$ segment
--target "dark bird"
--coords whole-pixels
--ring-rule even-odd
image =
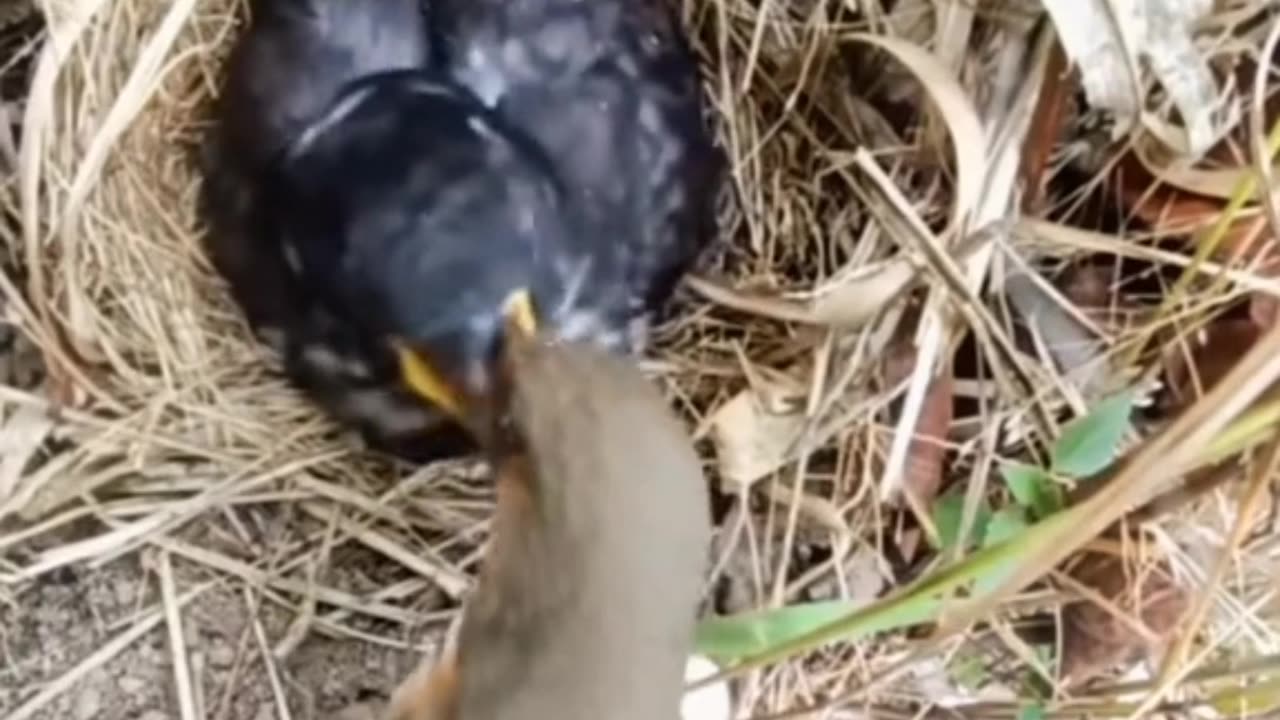
[[[514,330],[515,341],[506,343],[497,378],[502,415],[511,421],[503,435],[486,435],[497,477],[498,505],[479,583],[465,606],[455,646],[436,663],[425,662],[402,683],[392,698],[386,720],[675,720],[679,717],[686,661],[691,651],[710,535],[708,500],[700,466],[687,434],[652,384],[618,355],[581,343],[552,345],[529,340]]]
[[[714,235],[712,199],[723,163],[702,123],[703,102],[694,58],[668,10],[651,0],[418,0],[255,0],[252,22],[233,50],[206,151],[203,202],[211,257],[257,334],[277,349],[292,380],[376,447],[419,462],[476,449],[474,424],[489,411],[493,366],[503,340],[503,318],[516,311],[527,329],[625,354],[643,351],[646,334],[687,269]]]

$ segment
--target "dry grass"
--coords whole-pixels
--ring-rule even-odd
[[[684,294],[647,364],[690,420],[725,508],[710,587],[732,590],[718,604],[735,609],[835,596],[867,599],[928,569],[935,556],[912,551],[932,529],[928,494],[910,493],[921,451],[910,442],[935,375],[968,337],[988,375],[956,379],[955,396],[975,408],[947,423],[944,481],[966,483],[971,499],[997,493],[996,467],[1057,437],[1065,408],[1081,410],[1128,378],[1157,376],[1163,359],[1135,353],[1152,335],[1177,348],[1216,312],[1248,293],[1280,296],[1280,282],[1239,262],[1177,307],[1129,306],[1088,313],[1024,267],[1056,268],[1082,256],[1127,257],[1197,279],[1219,267],[1126,231],[1088,233],[1058,221],[1085,197],[1054,185],[1041,219],[1000,223],[1018,212],[1017,181],[1047,52],[1020,3],[899,2],[889,14],[877,3],[855,23],[840,3],[685,0],[685,14],[702,55],[718,133],[733,163],[720,244]],[[203,690],[183,629],[185,609],[220,590],[253,611],[244,638],[266,671],[233,674],[218,693],[235,694],[238,683],[267,683],[278,718],[290,717],[287,659],[314,637],[405,649],[446,629],[474,571],[491,497],[469,461],[408,469],[364,452],[279,377],[275,359],[254,341],[201,253],[193,154],[240,8],[236,0],[49,0],[49,35],[36,62],[16,174],[0,201],[17,223],[0,227],[16,274],[4,276],[5,308],[46,360],[48,376],[39,386],[0,386],[0,607],[20,619],[40,587],[66,570],[142,560],[154,590],[93,654],[25,675],[15,660],[15,717],[42,717],[80,679],[163,625],[172,665],[169,717],[240,716]],[[943,662],[976,650],[1000,683],[966,717],[1013,717],[1019,683],[1005,669],[1033,667],[1052,685],[1058,680],[1014,630],[1016,618],[1057,609],[1082,591],[1064,580],[987,607],[982,628],[944,638],[904,674],[888,675],[918,644],[903,632],[834,647],[748,676],[738,687],[743,709],[774,713],[863,689],[854,704],[879,717],[980,699],[959,689]],[[1203,606],[1204,630],[1175,664],[1181,671],[1223,675],[1213,663],[1277,653],[1276,543],[1239,512],[1246,490],[1229,482],[1147,519],[1141,535]],[[1136,685],[1095,688],[1076,698],[1117,703],[1156,684],[1140,677]],[[1247,507],[1258,508],[1274,476],[1269,462],[1253,476]],[[1068,345],[1082,336],[1079,368],[1063,369]],[[1204,688],[1164,698],[1175,705],[1204,698]],[[1030,302],[1048,320],[1019,327]],[[1233,36],[1246,47],[1261,48],[1264,32]],[[889,362],[906,346],[911,360],[901,373]],[[282,613],[270,629],[258,621],[266,607]],[[925,63],[911,51],[923,45],[935,52]]]

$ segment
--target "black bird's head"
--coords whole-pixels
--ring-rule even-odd
[[[474,433],[487,430],[493,406],[494,370],[507,332],[533,334],[552,322],[549,315],[572,305],[580,264],[570,250],[581,245],[567,240],[573,228],[563,212],[562,193],[551,166],[532,143],[505,126],[465,89],[420,71],[396,71],[367,77],[350,85],[286,150],[265,185],[271,193],[264,207],[271,219],[262,225],[279,240],[285,263],[316,301],[347,325],[361,329],[364,341],[392,351],[403,385]]]

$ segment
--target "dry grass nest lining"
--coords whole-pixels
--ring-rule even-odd
[[[58,452],[0,480],[0,518],[47,519],[108,487],[112,498],[147,498],[113,519],[113,525],[152,519],[151,532],[166,529],[232,498],[263,497],[281,477],[309,487],[297,495],[350,502],[394,521],[403,507],[391,497],[416,494],[449,538],[479,515],[466,514],[466,523],[447,510],[460,463],[438,465],[397,483],[403,471],[363,452],[281,378],[274,359],[253,339],[202,252],[195,203],[199,180],[194,157],[224,59],[244,17],[243,3],[230,0],[78,0],[49,4],[49,42],[38,59],[24,134],[20,183],[11,183],[3,199],[21,225],[5,237],[17,274],[8,280],[9,311],[48,359],[50,375],[42,389],[3,389],[12,422],[23,422],[28,439],[59,438]],[[724,211],[723,240],[706,265],[758,282],[810,285],[850,253],[860,221],[849,191],[835,196],[813,177],[816,168],[831,166],[807,127],[770,141],[782,119],[795,116],[775,78],[766,78],[753,93],[738,94],[734,78],[766,71],[799,74],[828,39],[782,17],[763,44],[751,42],[762,16],[750,3],[699,0],[684,9],[702,58],[721,136],[737,167],[733,184],[740,202]],[[706,414],[747,383],[747,362],[769,367],[794,361],[804,329],[725,310],[686,295],[647,361],[704,435]],[[828,85],[832,105],[802,110],[819,122],[852,114],[841,77],[812,80],[812,92]],[[83,548],[20,570],[25,578],[92,553]],[[58,421],[43,421],[49,398],[60,408]],[[857,257],[874,257],[876,243],[863,243]],[[178,505],[158,500],[160,492],[177,492]],[[404,536],[406,554],[417,555],[418,543]],[[147,533],[128,534],[129,545]]]

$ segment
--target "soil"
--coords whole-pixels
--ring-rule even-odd
[[[62,570],[19,593],[14,604],[0,606],[0,718],[6,718],[50,682],[58,678],[131,626],[136,618],[158,606],[160,581],[138,554],[113,561],[98,570]],[[184,609],[184,633],[196,695],[203,698],[204,718],[227,720],[267,720],[286,717],[278,712],[270,678],[254,633],[251,602],[241,590],[227,584],[209,589]],[[292,718],[370,719],[396,683],[417,663],[420,654],[351,639],[333,639],[312,633],[284,660],[276,664]],[[158,720],[180,717],[167,627],[161,623],[106,663],[83,676],[32,717],[37,720]],[[268,643],[274,646],[285,636],[294,615],[268,603],[256,613]],[[174,560],[178,595],[211,578]]]

